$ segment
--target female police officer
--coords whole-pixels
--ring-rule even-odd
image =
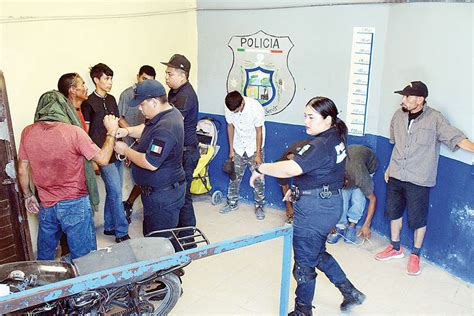
[[[299,150],[291,160],[262,164],[253,172],[250,182],[252,186],[256,179],[263,179],[264,175],[282,178],[295,177],[295,187],[285,195],[284,199],[294,201],[294,223],[293,244],[295,265],[293,271],[293,275],[297,281],[295,309],[290,315],[312,315],[312,301],[314,295],[317,275],[315,268],[325,273],[328,278],[341,292],[344,298],[340,308],[344,311],[364,301],[365,295],[356,289],[350,282],[334,258],[326,252],[325,243],[328,234],[337,222],[342,212],[343,204],[341,190],[343,186],[346,151],[345,147],[347,128],[344,122],[337,117],[338,111],[332,100],[324,97],[315,97],[310,100],[305,108],[305,124],[307,134],[313,136],[309,142]]]

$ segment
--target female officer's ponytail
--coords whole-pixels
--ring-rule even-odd
[[[332,126],[335,126],[338,131],[339,136],[342,142],[347,146],[347,134],[348,130],[346,124],[341,119],[337,117],[338,113],[337,107],[331,99],[324,97],[314,97],[308,102],[306,106],[310,106],[324,118],[328,116],[332,117]]]

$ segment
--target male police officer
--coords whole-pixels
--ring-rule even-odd
[[[184,203],[186,185],[185,176],[181,161],[182,161],[184,137],[183,117],[179,111],[168,103],[166,92],[162,84],[155,80],[146,80],[137,85],[134,98],[130,101],[129,106],[138,106],[147,120],[145,124],[119,129],[117,133],[118,138],[129,136],[141,139],[135,151],[123,142],[117,142],[115,148],[116,152],[127,157],[132,163],[132,175],[136,183],[141,186],[142,192],[141,196],[144,210],[143,232],[145,236],[153,231],[174,228],[178,226],[180,210]],[[158,234],[167,238],[170,234]]]
[[[180,211],[178,227],[196,226],[196,219],[191,197],[190,189],[194,170],[196,167],[199,159],[198,140],[197,141],[196,127],[198,120],[199,105],[198,98],[189,80],[189,73],[191,68],[191,64],[185,56],[178,54],[174,54],[168,62],[161,62],[167,66],[165,78],[166,83],[170,89],[168,96],[168,101],[180,111],[184,119],[184,149],[182,162],[185,174],[187,184],[184,204]],[[192,231],[187,230],[180,233],[180,237],[192,235]],[[192,242],[191,237],[186,242]]]

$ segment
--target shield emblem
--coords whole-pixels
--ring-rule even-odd
[[[231,91],[235,90],[240,91],[242,95],[256,99],[261,103],[265,110],[266,115],[271,115],[276,114],[282,111],[290,104],[294,97],[296,90],[296,86],[294,78],[288,67],[288,57],[289,53],[294,46],[288,36],[277,36],[271,35],[262,31],[249,35],[237,36],[233,36],[230,40],[228,44],[233,53],[233,62],[227,78],[227,91]]]
[[[259,66],[255,68],[249,69],[245,69],[246,73],[246,80],[243,92],[245,96],[253,98],[257,100],[264,106],[270,104],[273,100],[275,96],[275,87],[273,83],[273,75],[274,71],[272,70],[265,69]]]

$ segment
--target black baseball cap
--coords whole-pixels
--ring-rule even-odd
[[[400,94],[406,96],[418,96],[426,98],[428,95],[428,89],[426,85],[423,82],[419,81],[413,81],[402,90],[398,91],[394,91],[394,93]]]
[[[170,67],[179,69],[184,70],[184,71],[189,73],[191,66],[190,62],[189,61],[184,55],[178,54],[174,54],[170,59],[168,62],[162,62],[160,63]]]

